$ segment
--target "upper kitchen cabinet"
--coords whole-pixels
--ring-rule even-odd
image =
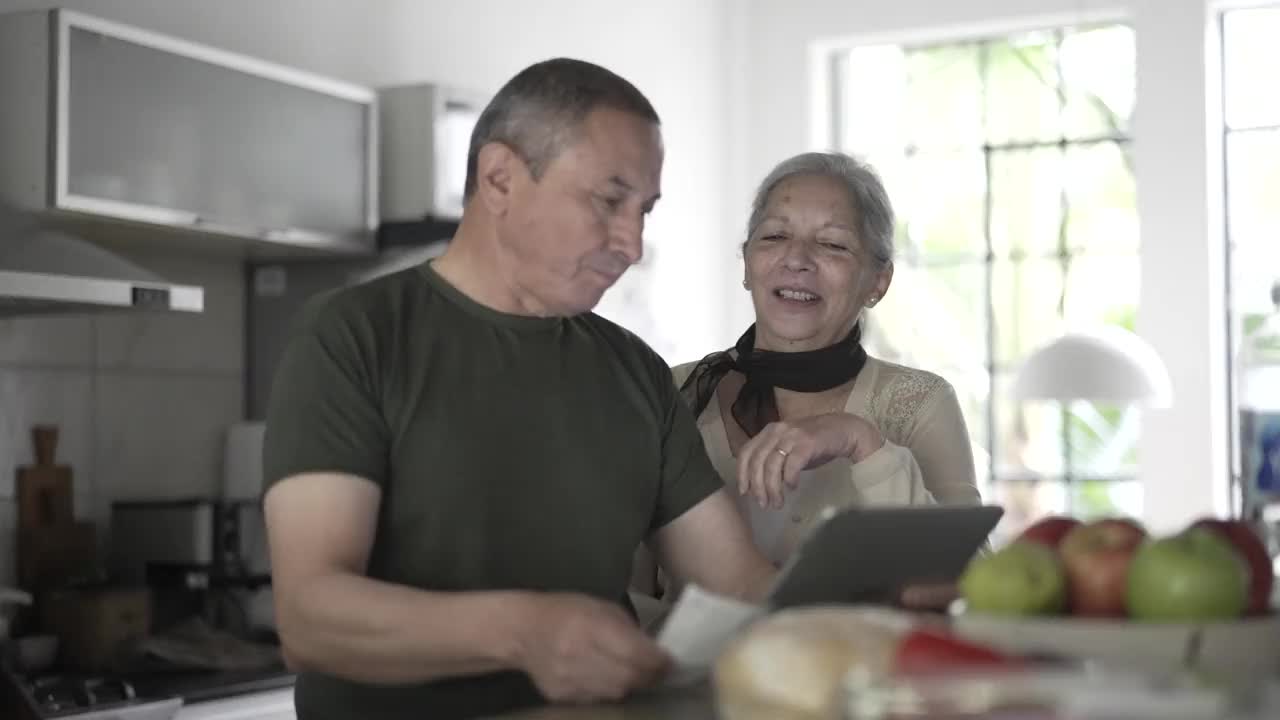
[[[309,251],[330,254],[361,254],[372,251],[377,217],[377,101],[373,90],[322,78],[250,58],[67,11],[0,14],[0,194],[21,207],[140,222],[166,228],[178,228],[209,237],[211,247],[239,238],[257,253]]]

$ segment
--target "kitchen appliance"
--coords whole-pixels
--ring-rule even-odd
[[[34,314],[112,310],[152,310],[203,312],[203,288],[169,282],[116,254],[73,235],[43,226],[33,218],[0,204],[0,315]]]
[[[25,675],[7,668],[0,668],[0,714],[7,720],[43,720],[47,718],[74,718],[78,720],[171,720],[184,703],[181,697],[140,697],[133,684],[123,679],[108,677],[69,675]]]
[[[152,593],[152,627],[161,632],[193,616],[204,617],[215,628],[239,634],[272,629],[254,609],[253,598],[269,591],[270,578],[262,516],[259,502],[201,498],[183,500],[114,502],[112,509],[112,564],[117,576],[144,582]]]
[[[380,216],[383,222],[432,218],[455,221],[461,218],[470,135],[487,99],[482,93],[437,84],[419,83],[378,89],[379,119]]]
[[[181,579],[184,584],[194,587],[215,583],[254,584],[266,582],[269,568],[265,547],[262,514],[257,500],[187,499],[147,501],[119,501],[112,504],[112,548],[113,564],[125,573],[142,570],[151,578],[162,575]]]

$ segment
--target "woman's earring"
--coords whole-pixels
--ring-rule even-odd
[[[742,285],[744,288],[749,290],[749,285],[747,281],[743,279]]]
[[[867,306],[870,307],[876,305],[879,299],[877,296],[873,296],[868,299]]]

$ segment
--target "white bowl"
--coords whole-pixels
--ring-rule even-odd
[[[963,637],[1010,652],[1050,654],[1147,671],[1157,671],[1192,668],[1224,675],[1273,675],[1280,670],[1280,616],[1271,615],[1202,623],[1158,622],[1064,616],[1012,617],[960,611],[952,616],[952,628]]]

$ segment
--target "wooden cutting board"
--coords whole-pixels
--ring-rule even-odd
[[[93,523],[77,521],[74,514],[72,468],[57,463],[56,456],[58,429],[51,426],[37,426],[32,429],[35,464],[17,467],[16,482],[18,505],[17,561],[20,585],[28,590],[39,591],[83,578],[93,573],[96,562],[96,531]]]
[[[56,460],[57,428],[38,425],[32,432],[35,449],[35,465],[18,466],[16,473],[16,486],[18,498],[18,525],[20,529],[41,528],[74,523],[73,488],[72,470],[69,466],[58,464]]]
[[[20,586],[30,591],[38,592],[83,580],[92,576],[96,570],[97,546],[95,526],[90,522],[78,521],[69,523],[39,527],[20,528],[17,534],[18,572]]]

